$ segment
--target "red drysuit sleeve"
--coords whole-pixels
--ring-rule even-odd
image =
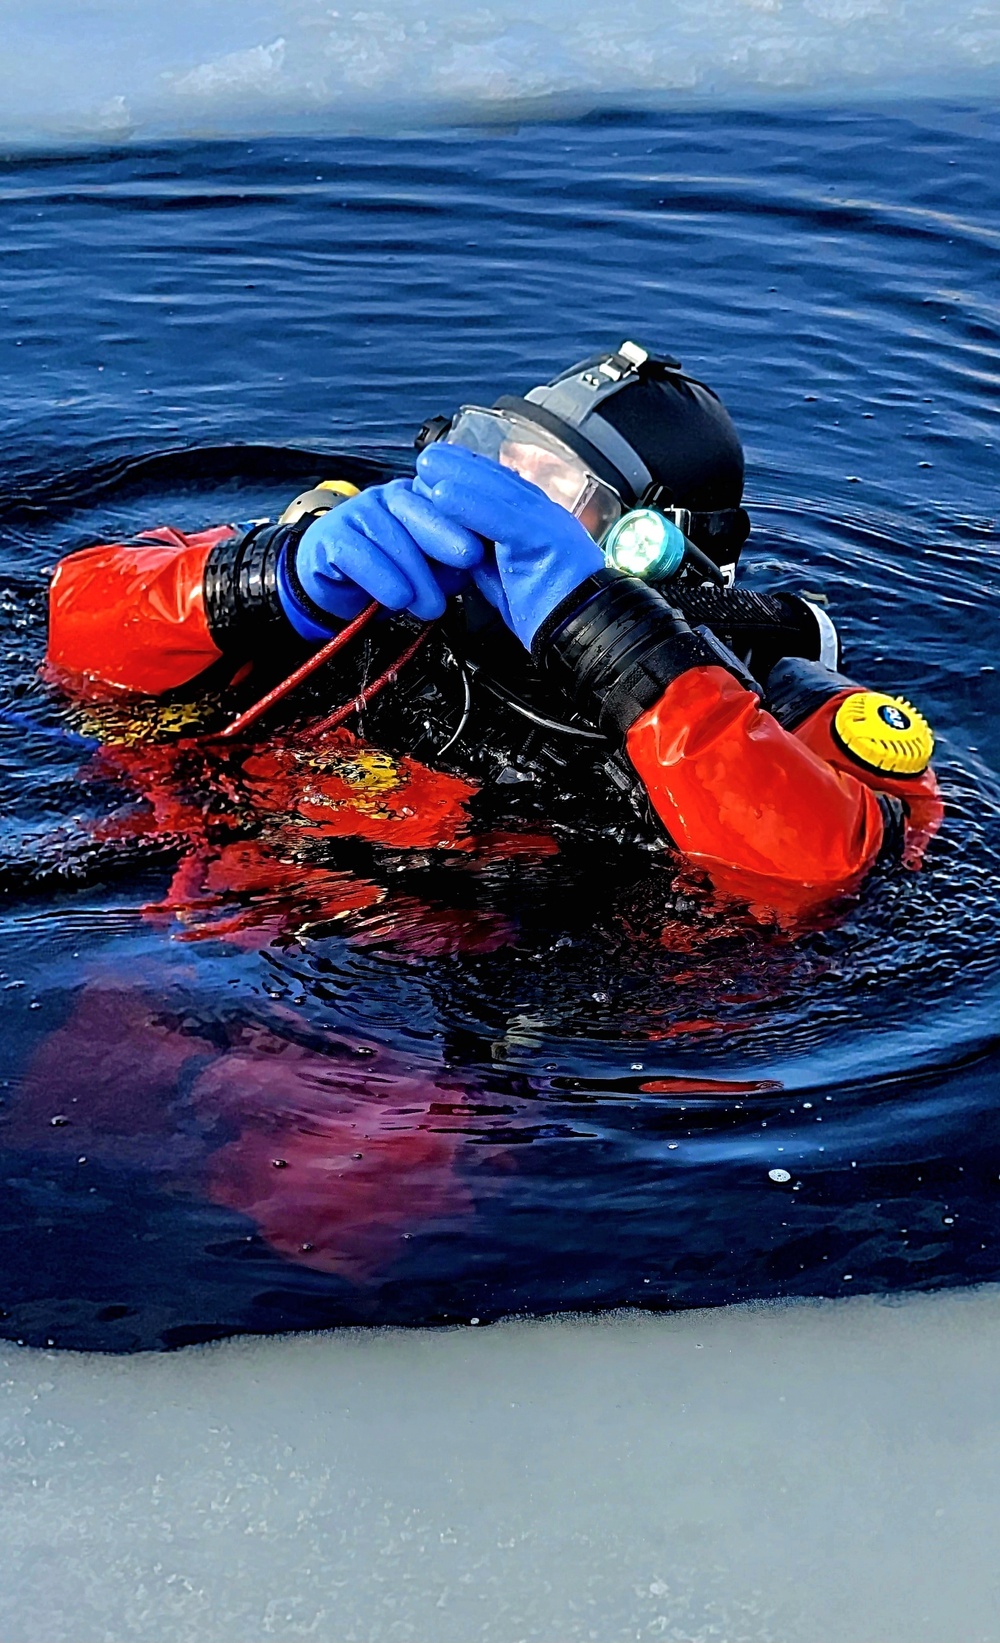
[[[656,704],[636,721],[627,735],[627,751],[657,813],[679,850],[707,873],[716,887],[784,916],[801,914],[855,888],[878,856],[884,827],[876,794],[851,775],[837,770],[760,708],[757,698],[721,667],[705,666],[691,669],[672,682]]]
[[[184,685],[221,657],[208,626],[204,602],[204,572],[209,553],[219,541],[234,534],[230,525],[188,536],[169,528],[153,531],[134,543],[102,544],[67,556],[57,567],[50,589],[47,663],[63,682],[157,695]]]

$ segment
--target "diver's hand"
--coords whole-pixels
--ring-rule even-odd
[[[477,537],[434,507],[425,496],[415,494],[411,480],[397,480],[367,489],[309,524],[295,550],[295,574],[308,597],[331,622],[354,618],[372,599],[392,611],[406,611],[428,622],[444,614],[446,597],[460,586],[484,556],[483,544]],[[299,634],[312,640],[323,635],[301,603],[287,575],[279,575],[279,593],[284,611]]]
[[[463,528],[495,543],[495,559],[491,555],[473,570],[473,579],[527,649],[544,618],[586,578],[605,564],[601,550],[576,518],[532,484],[491,459],[458,446],[435,444],[425,449],[418,459],[414,491],[429,499],[438,513]]]

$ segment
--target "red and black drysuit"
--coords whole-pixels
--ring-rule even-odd
[[[817,666],[802,680],[800,671],[774,717],[729,654],[677,618],[660,594],[640,581],[608,572],[592,577],[553,612],[536,635],[532,651],[543,667],[555,673],[607,734],[617,737],[674,846],[719,889],[788,924],[856,889],[880,855],[890,819],[905,810],[907,858],[914,863],[941,819],[940,795],[932,772],[898,779],[862,768],[836,741],[831,727],[839,705],[860,687]],[[276,559],[296,526],[244,531],[223,527],[187,536],[167,527],[137,541],[89,548],[62,560],[52,582],[48,660],[53,670],[70,684],[155,695],[183,687],[211,666],[231,664],[233,675],[288,629],[276,594]]]

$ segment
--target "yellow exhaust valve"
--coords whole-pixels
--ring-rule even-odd
[[[836,739],[849,755],[868,770],[894,776],[917,776],[926,770],[934,750],[934,735],[924,717],[905,699],[871,691],[860,691],[846,698],[837,710],[833,724]]]
[[[328,512],[340,502],[359,494],[358,487],[345,480],[323,480],[316,486],[293,499],[280,516],[279,523],[295,523],[305,515]]]

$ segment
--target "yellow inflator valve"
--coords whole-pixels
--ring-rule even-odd
[[[926,770],[934,751],[934,737],[929,725],[920,712],[904,699],[870,691],[861,691],[846,697],[837,710],[833,723],[834,737],[849,755],[868,770],[894,776],[918,776]]]

